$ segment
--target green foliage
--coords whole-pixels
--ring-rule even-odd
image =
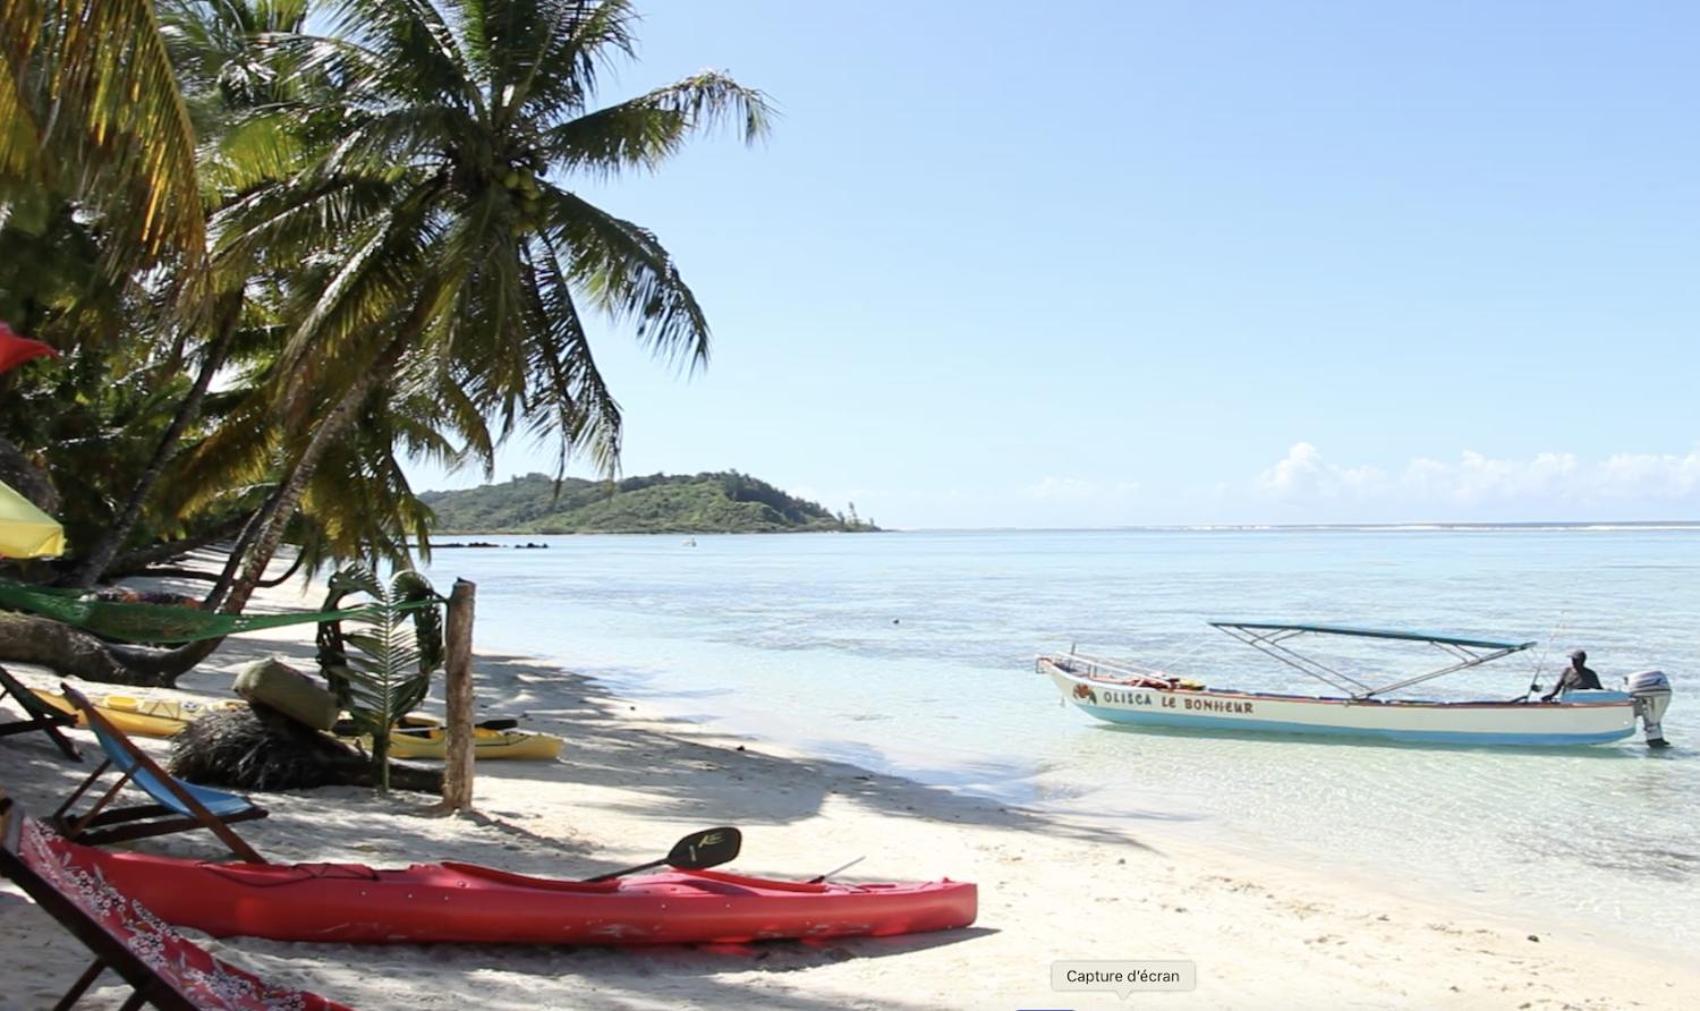
[[[18,447],[59,494],[55,514],[64,524],[72,551],[86,550],[114,521],[116,504],[137,479],[190,383],[148,293],[138,282],[111,279],[99,268],[101,232],[80,218],[71,202],[58,200],[27,228],[15,220],[0,225],[0,262],[0,316],[25,333],[63,349],[61,357],[40,359],[0,377],[0,438]],[[165,516],[157,525],[144,523],[143,535],[168,537],[181,525]]]
[[[197,186],[195,133],[158,23],[155,0],[0,0],[0,220],[14,201],[28,202],[39,189],[74,191],[88,210],[99,213],[113,233],[106,263],[114,274],[175,258],[179,267],[196,265],[204,251],[204,212]]]
[[[436,598],[429,582],[418,573],[407,569],[395,574],[387,587],[368,567],[354,565],[337,572],[331,579],[327,608],[339,606],[343,595],[362,592],[372,599],[356,631],[320,630],[320,660],[341,704],[346,708],[359,733],[371,737],[371,755],[380,792],[387,791],[389,783],[388,758],[392,728],[425,700],[433,674],[440,669],[444,660],[441,611],[437,606],[407,609],[407,603]],[[345,644],[355,649],[355,655],[347,654]]]
[[[876,530],[872,524],[848,521],[813,502],[796,498],[767,483],[736,472],[712,472],[693,475],[654,475],[607,482],[566,479],[558,483],[539,473],[469,490],[424,493],[419,497],[435,513],[437,530],[467,533],[511,532],[560,533],[687,533]]]
[[[498,447],[517,434],[553,444],[558,472],[581,457],[606,474],[617,470],[623,416],[593,354],[585,316],[602,315],[664,361],[695,369],[709,358],[709,321],[673,258],[655,234],[584,200],[585,184],[654,171],[693,138],[722,128],[748,142],[764,136],[771,115],[765,96],[718,71],[704,71],[624,100],[606,101],[611,69],[635,55],[638,15],[631,0],[0,0],[0,261],[0,317],[65,353],[0,379],[0,445],[58,491],[73,548],[61,571],[117,572],[111,553],[150,558],[149,548],[240,533],[241,583],[257,577],[281,538],[301,547],[307,566],[407,564],[431,517],[401,467],[408,458],[492,468]],[[669,513],[689,514],[693,529],[788,529],[834,522],[760,483],[729,474],[719,495],[656,490],[629,522],[666,530]],[[621,528],[620,510],[601,504],[595,528]],[[238,609],[249,587],[214,594]],[[540,521],[560,511],[553,498],[526,518]]]

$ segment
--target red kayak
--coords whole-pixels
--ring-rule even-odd
[[[925,883],[853,884],[776,881],[708,871],[676,871],[591,883],[535,878],[463,863],[421,864],[402,870],[379,870],[352,864],[265,865],[204,862],[94,849],[91,856],[110,885],[151,909],[166,922],[220,936],[244,935],[278,940],[358,943],[441,942],[618,945],[675,944],[853,936],[885,936],[965,927],[977,917],[976,885],[947,880]]]

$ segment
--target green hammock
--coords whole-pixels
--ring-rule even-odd
[[[327,611],[247,615],[225,614],[172,605],[116,602],[88,598],[87,591],[34,586],[0,578],[0,607],[32,613],[83,629],[101,638],[121,642],[159,645],[176,644],[224,637],[229,635],[299,624],[335,621],[364,615],[371,605]],[[432,597],[399,605],[404,611],[437,604],[438,598]]]

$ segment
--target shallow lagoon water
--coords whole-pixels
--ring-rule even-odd
[[[479,647],[542,656],[597,677],[668,712],[870,767],[1058,810],[1149,822],[1225,845],[1381,878],[1408,892],[1439,891],[1500,912],[1542,911],[1676,950],[1700,939],[1700,530],[1515,528],[1458,530],[1077,531],[725,536],[555,537],[548,550],[472,549],[439,551],[432,575],[479,583]],[[1583,646],[1608,687],[1629,671],[1660,667],[1677,689],[1664,729],[1674,748],[1651,753],[1637,735],[1618,745],[1553,751],[1424,748],[1290,737],[1214,737],[1110,728],[1069,707],[1032,667],[1036,652],[1067,649],[1138,658],[1216,685],[1311,693],[1321,686],[1206,626],[1208,618],[1259,618],[1418,628],[1543,641],[1533,650],[1417,690],[1430,698],[1521,696],[1536,670],[1549,685],[1571,647]],[[1310,640],[1310,649],[1364,672],[1417,672],[1446,662],[1433,647]]]

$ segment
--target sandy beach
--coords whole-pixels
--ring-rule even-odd
[[[454,945],[366,947],[204,939],[213,950],[272,979],[299,984],[360,1008],[829,1008],[1399,1008],[1607,1009],[1692,1007],[1700,974],[1566,924],[1489,917],[1314,868],[1283,866],[1165,836],[1160,818],[1109,825],[1028,811],[660,719],[588,677],[527,658],[480,653],[476,664],[481,714],[523,716],[526,725],[560,734],[569,742],[558,763],[485,763],[478,769],[476,818],[422,817],[430,798],[398,792],[386,800],[353,788],[257,795],[272,817],[242,826],[243,836],[276,861],[352,861],[384,866],[455,858],[538,875],[581,876],[656,858],[689,829],[732,823],[746,832],[738,871],[807,878],[861,856],[846,880],[956,878],[980,884],[980,920],[967,930],[909,937],[703,949],[561,949]],[[11,1009],[47,1007],[87,963],[83,949],[7,883],[0,883],[0,1004]],[[1197,990],[1186,993],[1056,993],[1049,983],[1053,960],[1182,959],[1197,963]],[[50,811],[83,774],[36,734],[0,740],[0,783],[35,814]],[[234,640],[182,684],[198,697],[226,697],[232,670],[254,658],[276,655],[310,670],[309,634],[288,631]],[[150,851],[218,858],[212,838],[190,834],[138,843]],[[126,993],[110,975],[85,1006],[117,1007]],[[50,685],[48,672],[20,666],[21,680]],[[297,591],[274,591],[271,606],[297,606]]]

